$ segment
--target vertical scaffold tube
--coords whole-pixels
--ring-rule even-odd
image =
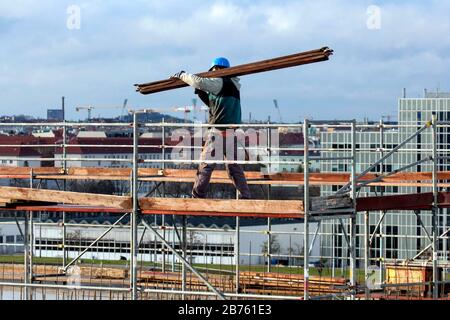
[[[354,213],[350,220],[350,283],[352,287],[352,299],[355,299],[356,287],[356,225],[356,164],[356,120],[353,119],[351,129],[351,138],[352,154],[351,177],[351,198],[353,201],[353,205]]]
[[[130,243],[131,261],[130,266],[131,270],[130,271],[130,287],[132,295],[132,300],[138,300],[137,283],[137,274],[138,252],[138,216],[139,212],[138,193],[138,169],[139,155],[138,144],[139,136],[138,115],[135,111],[133,114],[133,155],[132,190],[133,211],[131,215],[130,224],[130,237],[131,235]]]
[[[304,136],[304,196],[304,242],[303,246],[304,256],[304,299],[309,300],[309,241],[309,218],[310,210],[309,187],[309,120],[305,119],[304,122],[303,134]]]
[[[433,112],[432,117],[432,133],[433,155],[433,169],[432,173],[433,183],[433,197],[432,220],[432,247],[433,275],[433,298],[437,300],[439,293],[439,286],[438,281],[439,277],[438,272],[438,249],[437,242],[438,232],[437,223],[438,217],[437,217],[439,208],[438,207],[438,174],[437,176],[438,168],[438,160],[437,139],[438,141],[437,132],[437,120],[436,113]]]

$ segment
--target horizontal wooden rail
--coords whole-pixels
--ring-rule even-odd
[[[101,180],[128,181],[131,176],[131,169],[123,168],[70,168],[65,172],[60,168],[30,168],[16,167],[12,168],[0,167],[0,179],[29,179],[32,173],[34,178],[48,180]],[[197,170],[168,169],[164,170],[152,168],[141,168],[139,171],[139,177],[140,181],[157,182],[190,183],[194,182]],[[416,187],[427,187],[432,186],[432,172],[406,172],[394,174],[377,182],[370,183],[369,186],[393,186]],[[248,183],[254,185],[268,185],[272,184],[299,185],[304,183],[304,175],[301,173],[281,173],[269,175],[265,175],[260,172],[251,171],[245,173]],[[310,184],[327,186],[334,185],[344,185],[350,181],[350,174],[346,173],[310,173]],[[220,184],[230,184],[231,182],[226,171],[215,170],[212,176],[211,183]],[[450,172],[438,172],[439,187],[450,187]],[[378,177],[376,174],[367,174],[358,181],[362,182],[374,179]]]
[[[131,197],[106,195],[100,194],[79,193],[75,192],[58,191],[41,189],[15,188],[10,187],[0,187],[0,193],[3,199],[27,201],[32,202],[40,202],[64,204],[79,205],[100,206],[118,209],[132,209],[132,204]]]

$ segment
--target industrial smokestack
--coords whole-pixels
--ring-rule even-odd
[[[403,88],[403,98],[406,99],[406,88]]]

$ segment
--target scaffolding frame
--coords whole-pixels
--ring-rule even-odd
[[[433,298],[438,299],[438,285],[446,281],[438,281],[438,251],[436,246],[439,239],[445,239],[449,230],[438,236],[437,213],[439,206],[437,130],[439,124],[434,113],[433,118],[415,133],[386,154],[382,137],[379,150],[381,158],[358,176],[356,172],[357,157],[356,138],[357,125],[355,120],[338,126],[351,129],[351,157],[342,157],[324,158],[310,157],[310,150],[317,151],[321,148],[310,148],[309,129],[315,123],[306,119],[302,125],[283,125],[270,123],[262,125],[243,125],[239,127],[263,127],[268,131],[275,128],[297,128],[302,127],[304,140],[303,154],[304,182],[303,180],[304,196],[303,240],[305,250],[303,255],[304,277],[304,300],[312,299],[309,293],[310,251],[318,235],[320,224],[311,240],[309,229],[310,223],[320,223],[325,220],[337,220],[341,223],[344,237],[348,244],[350,255],[350,298],[355,299],[360,292],[356,280],[356,223],[358,190],[376,181],[365,181],[358,183],[359,179],[378,165],[382,165],[387,158],[397,152],[410,141],[428,129],[432,129],[433,144],[432,155],[423,161],[432,161],[433,165],[432,179],[433,187],[432,220],[432,233],[427,235],[431,243],[414,258],[418,258],[426,250],[432,248],[433,279],[431,283],[433,290]],[[130,178],[130,186],[133,208],[118,220],[102,236],[115,228],[126,215],[130,215],[130,279],[129,288],[84,287],[88,290],[103,291],[130,291],[132,300],[139,299],[139,293],[149,292],[174,293],[175,291],[140,289],[137,283],[137,270],[139,243],[138,238],[139,225],[142,224],[163,242],[163,254],[168,249],[183,262],[183,288],[179,293],[184,297],[189,294],[202,295],[214,295],[219,298],[264,298],[264,295],[248,295],[239,293],[239,256],[243,254],[239,248],[240,223],[237,216],[236,231],[235,258],[237,261],[235,270],[236,278],[236,292],[232,294],[220,292],[204,278],[186,258],[186,224],[183,218],[181,242],[183,246],[182,253],[178,253],[165,238],[166,226],[162,224],[163,236],[145,220],[139,206],[139,164],[148,162],[161,163],[164,170],[166,163],[177,163],[176,161],[166,160],[165,153],[169,146],[165,145],[165,128],[182,127],[208,127],[208,125],[190,124],[172,124],[163,122],[159,124],[143,124],[138,121],[138,112],[134,112],[132,124],[111,124],[71,123],[67,122],[41,125],[63,127],[63,143],[59,145],[63,150],[62,158],[54,158],[49,160],[60,161],[63,165],[63,171],[67,172],[67,161],[112,161],[108,159],[76,159],[67,156],[67,148],[71,146],[66,139],[66,128],[71,126],[133,127],[133,160],[114,159],[132,164],[132,174]],[[328,212],[313,212],[310,208],[310,162],[315,161],[331,160],[351,160],[351,180],[336,193],[350,193],[354,208],[343,210],[332,210]],[[23,284],[2,282],[0,286],[18,286],[24,288],[27,299],[31,299],[32,294],[28,289],[39,287],[57,288],[53,285],[38,285],[33,283],[34,221],[33,211],[39,211],[31,209],[25,213],[24,232],[25,275]],[[140,127],[145,128],[150,126],[162,128],[162,160],[143,160],[139,158],[139,141]],[[372,235],[369,231],[369,211],[365,212],[364,253],[365,280],[369,278],[370,251],[377,229],[382,229],[386,211],[382,211],[380,219]],[[206,284],[212,293],[186,290],[186,268],[188,268]],[[61,224],[63,235],[61,248],[63,252],[63,268],[65,272],[77,259],[67,263],[66,252],[66,226],[65,209],[62,213],[63,220]],[[271,264],[270,239],[275,232],[271,230],[270,218],[268,218],[267,232],[269,248],[267,254],[269,273]],[[264,164],[283,164],[282,161],[271,162],[270,155],[268,161],[243,162],[243,164],[253,163]],[[347,236],[342,219],[349,219],[350,232]],[[0,124],[0,126],[39,126],[39,124]],[[29,178],[30,188],[34,188],[34,175],[32,170]],[[379,126],[381,138],[385,128],[389,127],[381,122]],[[367,299],[370,299],[370,291],[366,285],[364,291]],[[283,150],[283,148],[272,148],[268,145],[268,152]],[[289,299],[294,298],[287,296],[271,296],[272,298]],[[403,171],[417,164],[415,163],[395,171]],[[392,173],[385,174],[381,171],[378,181]],[[232,161],[214,161],[214,163],[237,163]],[[92,246],[103,237],[93,241]],[[194,164],[201,161],[189,161]],[[450,125],[443,122],[444,127]],[[268,195],[270,199],[270,184]],[[163,265],[165,269],[165,254]],[[39,158],[40,161],[49,159]],[[317,124],[316,127],[325,126]],[[113,147],[124,147],[115,145]],[[21,158],[10,158],[16,160]]]

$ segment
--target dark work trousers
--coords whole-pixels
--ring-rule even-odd
[[[238,156],[237,140],[234,133],[234,130],[228,130],[226,135],[217,130],[214,129],[209,132],[208,137],[202,152],[201,157],[201,161],[220,161],[224,159],[228,161],[242,161],[246,158]],[[206,198],[208,188],[213,171],[216,167],[216,163],[209,162],[200,164],[196,177],[192,194],[194,198]],[[234,186],[239,192],[239,199],[250,199],[251,195],[242,166],[239,164],[226,164],[225,166],[228,174]],[[242,150],[240,151],[242,155]]]

